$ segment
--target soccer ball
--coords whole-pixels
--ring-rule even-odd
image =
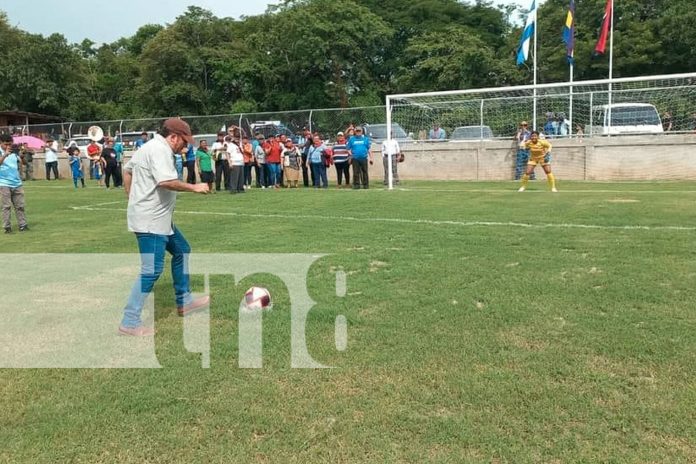
[[[270,293],[266,288],[253,286],[247,290],[241,303],[242,308],[249,311],[271,310],[273,305]]]

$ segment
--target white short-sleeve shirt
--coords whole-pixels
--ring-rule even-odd
[[[51,147],[47,146],[45,150],[45,163],[49,163],[58,161],[58,156],[56,151]]]
[[[239,146],[232,142],[227,143],[227,149],[229,164],[232,166],[244,166],[244,161],[243,154]]]
[[[394,139],[389,140],[385,140],[382,144],[382,154],[384,158],[389,155],[394,156],[400,154],[400,147],[398,141]]]
[[[218,151],[222,156],[218,159],[222,160],[224,160],[228,159],[227,151],[223,143],[217,141],[212,144],[211,151],[211,152],[214,156],[214,159],[217,160],[218,158],[217,159]]]
[[[172,149],[162,136],[156,134],[154,138],[146,143],[134,153],[124,169],[132,173],[132,180],[127,211],[128,227],[129,231],[139,233],[148,233],[160,235],[172,235],[173,212],[176,204],[176,192],[158,187],[159,183],[178,179]]]

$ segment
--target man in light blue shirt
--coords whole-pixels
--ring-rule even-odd
[[[446,140],[446,131],[440,127],[438,123],[434,123],[432,128],[429,132],[429,139],[432,140],[437,140],[442,141]]]
[[[124,150],[124,146],[120,134],[116,136],[115,141],[113,148],[115,152],[117,165],[115,175],[115,188],[122,188],[122,181],[123,177],[122,172],[122,165]]]
[[[16,216],[20,231],[27,231],[28,227],[25,215],[25,201],[20,172],[22,164],[21,158],[19,156],[19,146],[14,151],[12,138],[9,134],[5,134],[0,137],[0,195],[2,206],[2,216],[4,232],[7,234],[12,232],[11,225],[11,211],[14,206]]]

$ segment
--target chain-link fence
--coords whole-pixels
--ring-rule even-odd
[[[339,131],[344,131],[352,125],[385,124],[385,110],[384,106],[341,109],[328,109],[236,114],[204,116],[182,116],[190,125],[197,140],[213,138],[219,131],[226,131],[234,127],[240,127],[245,135],[250,136],[260,133],[267,137],[271,135],[282,134],[292,138],[300,136],[306,128],[313,132],[318,132],[324,139],[333,140]],[[88,129],[93,126],[99,126],[106,137],[124,141],[127,147],[144,132],[151,133],[158,130],[165,118],[70,122],[34,125],[24,125],[0,127],[0,133],[9,133],[17,135],[31,135],[46,140],[50,139],[58,141],[65,145],[72,139],[87,138]]]
[[[553,136],[571,136],[575,135],[594,136],[630,134],[683,133],[696,131],[696,73],[571,83],[563,83],[488,89],[475,89],[458,91],[397,95],[388,97],[394,131],[417,133],[419,139],[438,138],[441,129],[446,134],[443,138],[451,140],[473,140],[513,137],[520,121],[527,121],[529,126]],[[431,129],[436,133],[434,138]]]

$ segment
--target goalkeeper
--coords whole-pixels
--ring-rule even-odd
[[[555,178],[551,171],[550,160],[547,156],[553,146],[546,140],[540,140],[538,131],[533,131],[530,138],[525,144],[525,148],[530,151],[530,158],[527,165],[527,169],[525,174],[522,178],[522,184],[518,191],[523,192],[525,191],[531,174],[533,173],[537,165],[541,165],[547,176],[547,181],[552,192],[557,192]]]

